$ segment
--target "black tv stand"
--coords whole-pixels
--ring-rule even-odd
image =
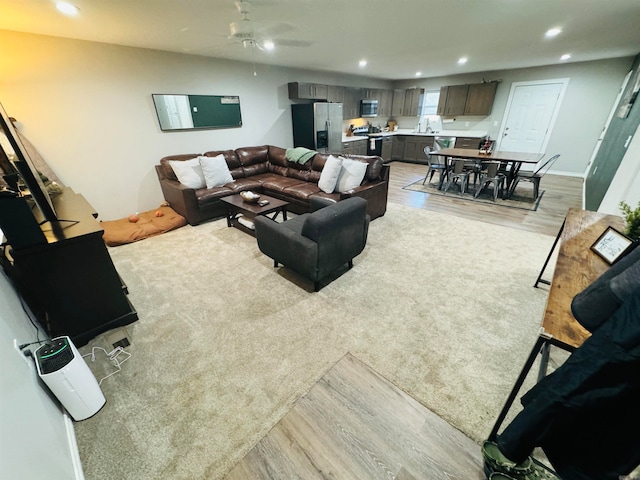
[[[46,242],[14,248],[9,245],[5,247],[2,262],[5,271],[12,280],[39,322],[50,336],[68,335],[80,347],[99,334],[111,329],[129,324],[138,319],[137,313],[126,295],[126,288],[114,266],[102,237],[103,231],[97,219],[97,213],[84,198],[69,188],[52,200],[56,211],[61,218],[74,218],[71,224],[61,228],[42,229],[46,222],[35,213],[34,222],[39,223]]]

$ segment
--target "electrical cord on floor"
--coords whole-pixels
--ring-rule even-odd
[[[91,361],[95,363],[95,350],[102,350],[106,354],[117,369],[117,370],[107,375],[98,382],[101,386],[102,381],[119,372],[122,370],[121,365],[125,362],[131,357],[130,353],[125,351],[122,347],[117,347],[113,350],[111,352],[107,352],[105,348],[99,347],[93,347],[90,353],[83,355],[83,358],[91,355]],[[123,354],[125,355],[124,359],[120,360],[119,361],[118,357]]]

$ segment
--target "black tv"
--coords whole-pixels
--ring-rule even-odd
[[[33,162],[21,141],[17,133],[2,104],[0,104],[0,128],[8,140],[13,152],[4,152],[7,157],[11,159],[13,153],[12,162],[21,176],[38,208],[41,212],[45,220],[55,225],[58,219],[50,196]]]

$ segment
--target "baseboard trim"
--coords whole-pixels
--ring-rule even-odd
[[[67,434],[69,449],[74,471],[74,476],[75,480],[85,480],[78,448],[74,429],[73,422],[69,415],[65,412],[63,416]]]
[[[585,178],[585,174],[583,173],[576,172],[560,171],[554,170],[550,170],[546,173],[549,175],[566,176],[572,177]]]

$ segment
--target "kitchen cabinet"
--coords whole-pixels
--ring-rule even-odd
[[[297,100],[300,99],[327,100],[327,85],[308,83],[290,82],[288,85],[289,99]]]
[[[391,117],[405,116],[417,116],[420,112],[422,95],[425,89],[419,88],[410,88],[412,89],[398,90],[394,90],[393,95]]]
[[[393,90],[392,97],[392,114],[391,112],[392,117],[397,117],[402,116],[404,107],[405,91],[401,89]]]
[[[392,141],[392,160],[402,160],[403,158],[405,147],[407,136],[401,135],[394,135]]]
[[[382,144],[381,157],[384,161],[388,161],[392,159],[393,140],[391,136],[385,136],[387,137],[383,137]]]
[[[414,161],[422,163],[426,163],[427,160],[423,150],[426,146],[433,147],[434,140],[433,137],[415,136],[407,136],[403,158],[405,160],[410,161]]]
[[[413,88],[405,90],[403,116],[417,116],[421,113],[421,109],[422,105],[421,102],[424,89],[420,88]]]
[[[445,86],[441,87],[438,108],[438,114],[447,116],[460,115],[464,114],[469,87],[468,85],[457,85],[453,86]]]
[[[346,155],[367,155],[367,143],[368,139],[364,136],[362,139],[354,140],[347,142],[343,142],[342,147],[343,145],[342,153]]]
[[[469,85],[461,85],[445,86],[441,87],[438,108],[438,114],[447,116],[462,115],[490,115],[497,88],[497,82],[489,82]]]
[[[383,90],[385,89],[379,91],[380,96],[379,99],[378,112],[378,116],[387,118],[392,116],[391,110],[392,112],[393,91],[389,90]]]
[[[455,148],[479,149],[481,143],[485,142],[486,137],[479,138],[477,137],[456,137],[455,144]]]
[[[341,86],[327,85],[327,101],[335,103],[344,103],[345,92],[345,88]]]
[[[367,155],[367,144],[368,140],[366,137],[362,140],[352,142],[353,144],[353,154],[356,155]]]
[[[343,119],[351,119],[360,117],[360,104],[362,89],[353,87],[345,87],[344,90],[343,115]]]
[[[494,101],[498,83],[496,82],[487,82],[489,83],[473,84],[469,85],[469,89],[465,106],[464,115],[488,115],[491,113],[492,107]]]
[[[364,99],[370,99],[379,100],[380,91],[379,89],[363,88],[361,94],[361,98]]]

